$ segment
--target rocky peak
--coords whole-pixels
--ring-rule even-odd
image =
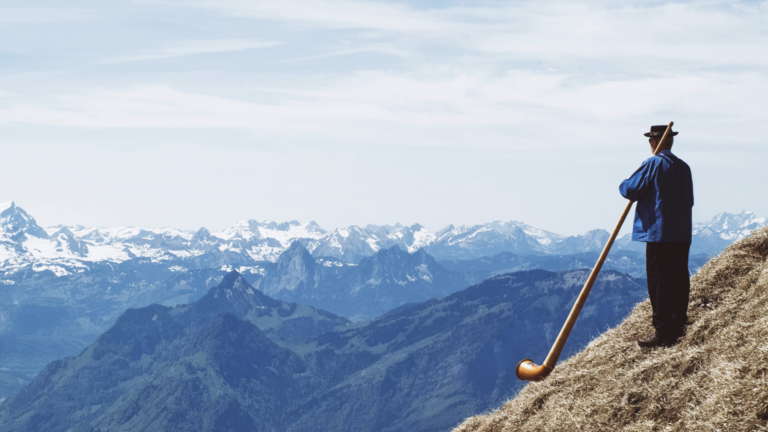
[[[760,227],[766,225],[766,218],[757,217],[752,211],[743,211],[737,214],[725,213],[721,213],[715,216],[709,221],[702,223],[697,223],[695,228],[700,229],[707,228],[715,232],[732,231],[740,231],[746,229],[752,230]]]
[[[281,272],[285,271],[289,269],[295,272],[307,273],[308,269],[313,268],[315,264],[315,260],[302,243],[298,241],[294,241],[279,257],[276,263],[276,269]]]
[[[73,255],[81,257],[85,257],[88,253],[88,245],[80,239],[66,227],[62,227],[50,236],[51,239],[57,242],[57,252],[64,252],[68,251]]]
[[[361,271],[368,272],[375,278],[381,278],[385,279],[390,275],[404,278],[406,274],[412,274],[419,278],[422,273],[429,273],[430,268],[434,270],[434,266],[439,266],[433,257],[422,248],[413,253],[409,253],[397,245],[386,249],[382,249],[372,256],[361,261],[360,266]]]
[[[258,309],[268,309],[281,306],[281,302],[268,297],[249,284],[241,274],[235,271],[231,271],[224,277],[219,285],[209,290],[209,292],[194,305],[194,310],[206,316],[211,313],[216,314],[226,312],[232,313],[236,316],[241,318],[247,315],[250,311]]]
[[[321,240],[317,248],[313,250],[313,255],[317,257],[333,257],[342,259],[346,261],[355,263],[381,249],[382,245],[381,240],[372,232],[353,225],[346,228],[338,228]]]
[[[596,229],[587,232],[582,235],[573,236],[558,240],[553,244],[551,248],[553,252],[563,254],[570,254],[590,251],[594,251],[598,252],[602,250],[611,234],[606,231],[601,229]]]
[[[21,240],[23,241],[22,237],[26,234],[41,238],[47,239],[48,235],[36,222],[34,218],[23,209],[15,204],[12,200],[10,203],[0,203],[0,232],[4,232],[9,238],[16,241]]]
[[[211,234],[209,230],[202,226],[193,236],[190,241],[191,245],[203,245],[208,244],[213,242],[211,238]]]
[[[310,288],[313,284],[316,271],[316,261],[303,245],[298,241],[294,241],[287,250],[280,255],[273,270],[266,275],[259,283],[259,288],[267,295],[274,295],[283,290],[293,291]]]
[[[214,298],[225,297],[228,299],[233,299],[249,298],[255,295],[255,291],[251,285],[243,278],[241,274],[236,271],[231,271],[223,278],[221,283],[217,287],[213,289]]]
[[[368,260],[381,262],[406,259],[411,255],[396,245],[388,248],[381,249],[369,258],[365,260]]]
[[[445,236],[448,235],[453,234],[456,229],[455,228],[453,224],[451,224],[439,230],[435,233],[436,238],[439,240]]]
[[[262,238],[259,228],[261,225],[257,220],[240,220],[235,225],[220,232],[214,233],[215,236],[228,241],[239,240],[257,240]]]

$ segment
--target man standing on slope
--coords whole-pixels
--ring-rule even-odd
[[[679,134],[670,130],[663,143],[659,143],[667,126],[651,126],[650,132],[643,134],[649,138],[651,152],[655,151],[657,144],[662,146],[657,155],[646,160],[632,176],[622,182],[619,189],[623,197],[637,202],[632,241],[646,242],[646,266],[649,295],[653,311],[653,325],[656,330],[654,334],[637,342],[642,347],[652,347],[674,344],[685,332],[690,285],[688,259],[692,233],[692,222],[693,190],[691,171],[688,165],[672,153],[673,136]]]

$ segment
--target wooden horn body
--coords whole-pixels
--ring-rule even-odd
[[[528,381],[537,381],[543,379],[551,373],[555,366],[565,344],[596,279],[619,232],[634,202],[629,201],[622,214],[592,271],[589,276],[553,346],[543,364],[539,366],[529,359],[521,360],[516,367],[516,375],[518,379]],[[671,121],[662,137],[658,142],[654,152],[654,156],[662,149],[662,145],[673,125]]]

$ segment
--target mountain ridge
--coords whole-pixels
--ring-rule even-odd
[[[143,228],[131,227],[89,228],[81,226],[55,226],[41,229],[32,216],[12,201],[5,204],[0,213],[0,269],[6,273],[28,268],[38,271],[51,270],[59,276],[81,271],[96,262],[121,262],[140,257],[174,266],[210,268],[236,264],[241,271],[262,274],[265,263],[274,262],[294,241],[299,241],[313,256],[334,258],[353,264],[379,251],[396,245],[411,253],[423,247],[438,260],[474,259],[509,252],[524,255],[538,254],[547,255],[600,251],[608,236],[607,232],[599,229],[575,236],[564,236],[515,221],[459,226],[450,225],[433,233],[418,224],[338,228],[328,232],[313,221],[307,223],[242,220],[223,230],[214,233],[202,227],[196,231],[187,231],[171,228]],[[695,224],[692,253],[715,254],[734,241],[744,237],[767,222],[749,211],[738,214],[720,213],[709,221]],[[631,242],[628,235],[616,241],[616,248],[638,250],[639,246]]]

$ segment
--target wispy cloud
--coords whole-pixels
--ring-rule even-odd
[[[40,0],[35,7],[0,8],[0,29],[0,88],[14,93],[0,93],[0,129],[22,147],[31,140],[112,142],[197,142],[219,149],[224,141],[288,150],[261,182],[285,185],[285,197],[305,188],[306,180],[338,172],[341,186],[356,178],[362,191],[393,184],[387,199],[399,203],[405,189],[419,192],[404,208],[422,208],[452,217],[458,211],[471,211],[482,222],[503,203],[504,214],[522,218],[562,214],[561,201],[541,202],[542,191],[572,186],[570,197],[580,196],[586,186],[573,186],[573,176],[586,177],[583,163],[625,175],[615,162],[624,151],[645,151],[641,129],[673,119],[681,131],[681,148],[700,174],[698,207],[711,206],[705,213],[751,206],[759,184],[768,126],[765,96],[768,92],[768,2],[711,0],[663,2],[568,0],[514,1],[285,0],[271,2],[244,0],[145,0],[112,4],[90,0],[68,3]],[[390,169],[369,175],[383,166],[378,157],[390,157],[393,168],[421,174],[400,183],[380,180]],[[322,190],[309,197],[319,204],[338,198],[348,208],[366,207]],[[455,191],[476,180],[474,206],[455,199]],[[423,155],[417,164],[401,165],[391,146]],[[427,178],[433,191],[453,184],[438,200],[413,187]],[[595,218],[577,214],[566,222],[594,229]],[[313,173],[282,177],[308,151],[314,152],[295,173]],[[614,187],[590,207],[596,211],[616,197]],[[531,178],[542,179],[536,188],[510,187],[510,181],[526,182]],[[260,208],[280,208],[283,204],[260,197]],[[532,153],[548,158],[546,163],[529,163]],[[592,176],[593,187],[604,187],[605,177]],[[297,200],[305,210],[327,207]],[[704,174],[703,167],[717,167],[718,176]],[[184,56],[184,61],[150,61]],[[358,166],[360,175],[350,176],[348,169]],[[446,202],[461,204],[435,211]],[[55,181],[65,181],[69,173],[62,173]]]
[[[182,4],[218,11],[233,16],[239,17],[305,23],[326,28],[363,29],[420,32],[438,31],[447,29],[446,22],[428,13],[396,3],[347,0],[284,0],[276,2],[260,2],[237,0],[198,0],[190,2],[186,2]]]
[[[242,0],[201,0],[183,3],[240,18],[294,23],[317,29],[342,29],[419,34],[424,42],[437,38],[463,48],[485,53],[514,55],[521,59],[530,58],[551,60],[589,58],[624,62],[634,58],[649,62],[638,67],[645,69],[657,66],[649,63],[654,59],[701,62],[705,64],[768,64],[768,56],[757,55],[768,43],[768,35],[764,30],[768,24],[768,2],[696,1],[677,3],[655,3],[617,2],[609,4],[598,2],[535,1],[506,3],[480,3],[473,7],[455,7],[420,9],[397,3],[343,0],[286,0],[278,2],[254,2]],[[406,44],[419,43],[407,39]]]
[[[25,7],[0,7],[0,23],[13,24],[45,23],[80,20],[85,20],[92,18],[92,14],[87,13],[75,7],[68,8],[27,6]]]
[[[543,59],[564,56],[568,58],[590,58],[624,62],[632,58],[697,61],[707,64],[737,63],[767,65],[768,57],[755,55],[768,41],[768,35],[764,31],[768,21],[768,8],[764,4],[710,1],[650,5],[613,5],[559,2],[535,2],[522,9],[508,6],[493,11],[493,25],[486,31],[479,30],[465,36],[469,46],[487,52],[518,54]],[[519,26],[503,26],[505,22],[517,22]],[[490,13],[482,8],[473,13]],[[648,67],[660,66],[648,63]]]
[[[163,48],[152,50],[138,55],[121,57],[109,60],[107,62],[126,62],[159,59],[184,56],[239,51],[271,47],[281,44],[279,42],[240,40],[199,40],[195,41],[186,41],[174,45],[170,45]]]
[[[368,53],[375,53],[389,55],[399,57],[415,57],[419,56],[415,53],[407,51],[385,44],[377,44],[373,45],[363,46],[358,48],[333,50],[318,54],[308,56],[292,58],[287,60],[281,61],[285,63],[305,61],[344,56]]]
[[[17,104],[0,109],[0,123],[29,123],[82,128],[228,128],[264,131],[287,140],[309,138],[326,142],[345,135],[370,140],[370,128],[387,130],[386,139],[397,136],[399,141],[417,145],[423,138],[449,130],[458,131],[462,137],[479,135],[491,140],[501,139],[504,132],[496,134],[486,128],[493,127],[525,129],[551,123],[555,118],[562,129],[592,127],[595,133],[607,123],[624,121],[659,113],[674,112],[677,118],[701,118],[714,119],[721,131],[736,137],[745,122],[768,124],[768,114],[756,108],[763,103],[758,95],[768,94],[768,77],[755,73],[737,74],[711,73],[572,85],[565,74],[511,71],[501,76],[459,72],[447,73],[440,79],[374,72],[362,73],[320,90],[286,92],[276,104],[179,91],[167,85],[140,86],[124,90],[94,90],[83,94],[59,96],[52,100],[34,104]]]
[[[59,96],[5,104],[0,110],[0,121],[7,123],[32,123],[89,128],[229,128],[267,131],[294,136],[310,130],[314,140],[319,130],[328,132],[327,139],[361,128],[361,121],[391,131],[406,130],[421,139],[440,130],[464,128],[467,134],[494,134],[489,128],[527,127],[555,118],[566,127],[646,116],[663,112],[727,118],[734,124],[766,120],[757,95],[768,90],[768,57],[761,53],[768,44],[768,3],[705,1],[651,4],[547,1],[507,3],[481,3],[477,6],[422,9],[399,3],[341,0],[322,0],[267,2],[198,0],[182,4],[239,20],[276,21],[280,27],[271,27],[286,49],[258,65],[273,76],[287,76],[266,84],[253,78],[247,70],[219,71],[241,81],[231,84],[242,89],[238,100],[210,89],[203,95],[192,86],[150,77],[134,85],[102,86],[101,90],[59,92]],[[179,41],[111,60],[125,62],[274,47],[278,42],[232,38]],[[385,61],[345,64],[320,71],[304,66],[291,70],[286,63],[349,56],[366,52],[386,54],[400,62],[395,67]],[[148,85],[146,81],[174,83],[170,85]]]

